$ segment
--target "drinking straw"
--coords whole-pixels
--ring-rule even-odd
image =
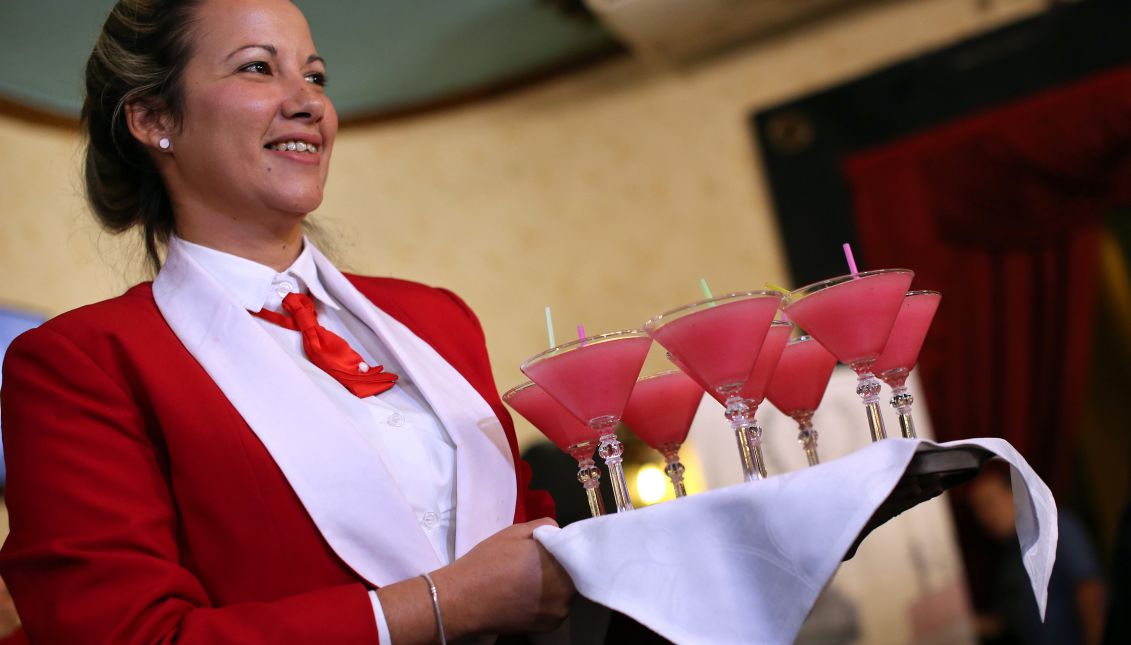
[[[700,287],[705,299],[708,300],[712,300],[713,296],[711,291],[705,279],[701,277],[699,281]]]
[[[842,246],[846,260],[850,270],[851,274],[855,276],[859,273],[850,244],[846,241]]]
[[[790,293],[790,290],[774,283],[770,282],[765,282],[764,285],[771,290],[786,294]]]
[[[584,340],[587,338],[584,327],[584,326],[580,324],[576,326],[579,340]]]
[[[556,347],[556,343],[553,328],[552,316],[550,306],[545,306],[545,315],[549,344],[550,348]]]

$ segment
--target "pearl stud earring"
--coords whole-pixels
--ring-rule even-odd
[[[162,150],[166,150],[170,149],[171,145],[171,141],[168,137],[164,137],[159,140],[158,145]]]

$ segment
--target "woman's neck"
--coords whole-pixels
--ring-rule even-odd
[[[283,271],[297,259],[303,248],[301,218],[295,220],[292,226],[271,227],[240,225],[217,225],[214,221],[205,226],[198,225],[189,218],[187,222],[177,218],[176,234],[184,240],[251,260],[273,268],[277,271]]]

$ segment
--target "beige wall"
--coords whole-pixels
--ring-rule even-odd
[[[786,282],[787,273],[747,123],[750,111],[866,72],[1039,8],[1043,1],[907,0],[875,5],[733,51],[684,70],[660,73],[626,58],[496,100],[433,115],[346,130],[340,136],[326,203],[315,216],[331,234],[340,263],[358,272],[406,277],[455,289],[478,311],[486,330],[500,390],[522,381],[517,363],[546,346],[542,306],[553,306],[560,340],[580,322],[592,333],[639,326],[652,314],[697,298],[700,275],[718,292],[759,287],[765,281]],[[22,304],[52,314],[117,293],[143,274],[137,256],[97,231],[88,220],[79,196],[78,143],[75,133],[0,118],[0,137],[6,145],[0,160],[4,209],[0,225],[0,302]]]

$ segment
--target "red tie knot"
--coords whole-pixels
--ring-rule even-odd
[[[292,292],[285,297],[282,302],[283,307],[294,319],[300,329],[305,329],[313,326],[317,324],[316,314],[313,301],[308,295],[296,292]]]

